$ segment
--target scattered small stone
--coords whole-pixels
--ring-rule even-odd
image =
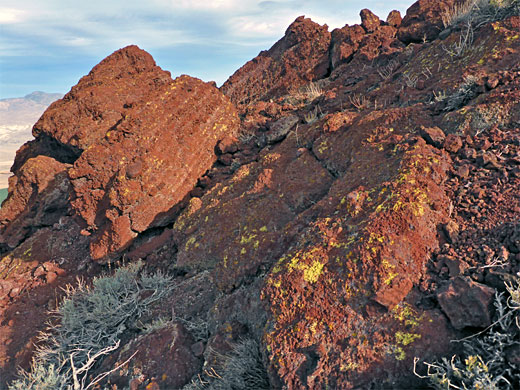
[[[462,165],[457,168],[454,173],[456,173],[454,174],[462,179],[463,179],[467,178],[469,174],[469,167],[466,165]]]
[[[194,356],[199,357],[203,356],[203,355],[205,348],[204,343],[201,341],[199,341],[191,346],[191,351],[193,352]]]
[[[477,155],[476,150],[472,148],[464,148],[460,150],[460,153],[461,157],[466,159],[471,160],[475,159]]]
[[[443,229],[446,235],[446,236],[450,243],[454,243],[457,240],[459,232],[459,227],[457,223],[452,220],[451,219],[448,223],[443,226]]]
[[[443,146],[445,150],[451,153],[456,153],[461,149],[462,145],[462,141],[460,137],[453,134],[449,134],[446,138]]]

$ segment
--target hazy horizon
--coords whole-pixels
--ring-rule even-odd
[[[184,74],[221,84],[247,61],[255,57],[260,51],[269,49],[284,33],[289,24],[298,16],[304,15],[321,24],[327,24],[330,29],[360,23],[359,10],[369,8],[384,21],[391,10],[398,9],[404,17],[406,10],[414,1],[381,2],[376,0],[347,2],[336,0],[330,1],[302,0],[259,1],[219,0],[206,2],[155,0],[148,2],[102,2],[94,0],[85,5],[50,0],[43,5],[38,0],[5,0],[0,7],[1,32],[0,37],[0,99],[22,97],[34,91],[64,94],[105,57],[125,46],[135,44],[152,55],[160,67],[171,72],[173,77]]]

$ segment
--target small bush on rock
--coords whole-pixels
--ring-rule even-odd
[[[464,339],[464,357],[454,356],[449,360],[444,357],[440,362],[430,363],[424,363],[427,367],[427,373],[423,376],[417,374],[414,366],[414,372],[421,378],[428,379],[434,389],[440,390],[461,389],[488,390],[515,390],[520,382],[520,366],[517,359],[511,357],[515,351],[520,350],[520,285],[506,284],[507,292],[509,296],[506,298],[503,293],[496,295],[495,304],[496,309],[495,320],[491,326],[476,335]],[[416,358],[415,363],[420,359]]]
[[[510,16],[517,15],[520,13],[520,0],[469,0],[462,3],[456,3],[454,7],[443,15],[443,23],[445,27],[454,26],[461,22],[466,23],[469,21],[475,28],[485,24],[499,20],[502,20]]]
[[[258,344],[254,339],[248,339],[240,342],[235,345],[231,354],[227,355],[215,354],[219,363],[219,367],[205,370],[203,377],[199,376],[197,380],[184,387],[183,390],[248,390],[252,389],[259,390],[266,390],[270,389],[269,382],[266,370],[264,366]]]
[[[101,358],[119,347],[119,336],[147,310],[150,305],[168,294],[171,279],[161,274],[150,275],[140,271],[142,264],[140,262],[118,269],[113,276],[95,278],[92,287],[88,287],[80,280],[77,287],[68,286],[65,291],[65,297],[54,314],[58,317],[58,324],[49,326],[48,331],[39,335],[43,346],[38,349],[30,371],[21,373],[21,378],[12,383],[8,390],[44,390],[48,389],[59,390],[87,390],[102,378],[97,377],[87,385],[88,372]]]

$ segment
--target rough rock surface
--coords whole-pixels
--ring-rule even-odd
[[[166,225],[171,222],[170,210],[184,198],[202,175],[216,159],[214,149],[217,142],[225,136],[234,134],[238,125],[235,109],[217,89],[196,79],[182,76],[159,87],[125,111],[125,117],[116,125],[107,129],[104,139],[86,150],[76,162],[69,172],[74,190],[75,198],[71,205],[93,231],[91,254],[94,259],[101,259],[128,246],[138,233],[153,227]]]
[[[238,105],[251,103],[257,100],[276,98],[295,90],[311,81],[321,79],[327,75],[329,68],[328,50],[330,41],[330,34],[326,25],[322,26],[302,16],[294,21],[285,32],[285,36],[274,45],[270,50],[261,52],[257,57],[247,63],[228,79],[221,88],[222,92]]]
[[[424,40],[434,40],[444,28],[442,18],[443,14],[452,12],[456,4],[463,2],[456,0],[447,0],[439,1],[419,0],[408,9],[399,27],[398,34],[398,38],[405,43],[416,42],[421,42]]]
[[[450,57],[445,50],[461,38],[457,30],[443,40],[405,44],[396,38],[398,31],[427,31],[434,8],[451,7],[452,1],[429,3],[420,1],[407,12],[408,21],[374,24],[369,33],[360,25],[334,30],[329,46],[326,29],[300,17],[280,42],[235,73],[222,89],[240,108],[240,132],[236,135],[230,130],[214,141],[207,171],[195,171],[178,199],[168,177],[156,194],[177,199],[174,209],[148,219],[148,206],[139,214],[133,212],[149,192],[123,183],[150,183],[142,177],[150,160],[142,152],[159,153],[145,138],[156,136],[154,123],[173,123],[191,117],[191,111],[177,112],[178,118],[163,122],[167,110],[157,106],[168,86],[183,82],[217,99],[224,99],[213,88],[186,77],[159,85],[144,98],[152,107],[138,103],[124,109],[127,116],[85,150],[54,140],[62,157],[56,158],[72,181],[75,201],[52,226],[36,226],[15,249],[4,248],[0,264],[0,307],[2,314],[0,352],[1,377],[11,379],[14,366],[28,367],[37,330],[42,329],[46,311],[56,299],[52,291],[78,275],[89,279],[101,270],[112,270],[87,256],[111,228],[115,237],[101,247],[114,249],[112,266],[143,259],[147,271],[161,270],[172,276],[172,293],[139,320],[145,325],[160,317],[167,324],[146,334],[141,329],[127,329],[122,338],[124,345],[92,372],[99,373],[139,351],[135,361],[107,378],[113,388],[158,389],[185,385],[191,380],[218,384],[218,377],[226,374],[225,364],[243,340],[253,341],[259,350],[248,351],[273,388],[302,389],[419,389],[424,385],[411,371],[414,355],[429,361],[458,352],[451,340],[467,336],[467,327],[488,325],[491,317],[489,306],[493,291],[499,291],[520,272],[520,121],[519,16],[514,16],[475,28],[473,46],[461,57]],[[53,134],[43,135],[20,152],[18,172],[38,150],[46,151]],[[190,168],[181,165],[187,155],[173,150],[170,164],[186,175]],[[289,84],[299,87],[316,79],[321,91],[292,93]],[[134,235],[128,248],[118,244],[125,231]],[[97,179],[103,197],[88,193]],[[332,72],[308,72],[330,62]],[[35,203],[46,204],[47,197],[35,191]],[[471,83],[467,96],[460,97],[461,86]],[[137,151],[123,155],[123,145],[129,145]],[[23,213],[9,223],[25,224]],[[174,366],[185,376],[172,377]],[[79,207],[88,198],[92,209]],[[109,182],[101,166],[114,176]],[[129,187],[130,200],[122,196]],[[370,13],[365,12],[366,28]]]
[[[496,291],[492,288],[475,282],[468,278],[458,277],[450,281],[449,285],[439,291],[438,296],[439,304],[450,320],[451,324],[457,329],[462,329],[466,327],[474,327],[485,328],[491,324],[491,319],[490,306]]]

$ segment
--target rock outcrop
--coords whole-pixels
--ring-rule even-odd
[[[173,209],[191,190],[199,178],[216,160],[214,149],[218,141],[227,135],[233,135],[238,127],[238,120],[235,109],[215,87],[184,75],[172,81],[169,73],[160,69],[149,54],[134,46],[129,46],[107,57],[76,85],[64,98],[53,103],[34,126],[33,133],[37,139],[22,148],[13,167],[14,175],[10,198],[0,212],[6,242],[18,244],[24,237],[10,238],[9,223],[27,208],[35,209],[29,202],[33,191],[42,192],[58,173],[65,170],[73,192],[66,191],[61,195],[70,199],[71,210],[83,220],[77,223],[84,226],[84,233],[91,236],[91,258],[102,259],[127,247],[137,235],[147,229],[171,223]],[[43,168],[36,175],[34,166],[40,164]],[[67,169],[63,162],[70,162],[74,165]],[[63,158],[63,150],[67,150],[67,159]]]
[[[255,58],[246,64],[227,80],[221,88],[222,92],[238,105],[253,103],[258,100],[271,99],[282,96],[314,80],[318,80],[326,76],[329,71],[329,63],[328,52],[330,40],[330,34],[326,25],[322,26],[302,16],[294,21],[285,32],[285,36],[274,45],[270,50],[262,52]]]
[[[125,346],[111,353],[92,372],[102,373],[126,361],[125,365],[105,379],[114,388],[145,389],[190,388],[189,381],[208,384],[226,380],[230,364],[241,362],[258,375],[250,388],[324,389],[388,389],[421,388],[420,380],[410,370],[415,355],[429,361],[457,352],[450,340],[465,337],[468,327],[484,328],[492,322],[492,296],[520,271],[520,121],[519,16],[514,15],[475,27],[473,46],[460,56],[446,54],[463,32],[455,30],[438,40],[443,10],[453,7],[454,1],[429,2],[417,1],[403,19],[394,11],[384,21],[368,10],[361,11],[362,23],[332,31],[300,16],[279,42],[237,71],[219,90],[187,75],[174,80],[137,47],[124,48],[103,61],[60,101],[52,105],[35,127],[36,140],[21,148],[14,166],[9,198],[1,210],[0,311],[7,320],[1,322],[0,369],[7,373],[17,364],[27,369],[33,342],[45,319],[44,311],[55,299],[51,291],[80,275],[89,280],[104,270],[141,259],[147,272],[159,270],[171,276],[171,293],[124,330]],[[36,313],[26,322],[15,313]]]

